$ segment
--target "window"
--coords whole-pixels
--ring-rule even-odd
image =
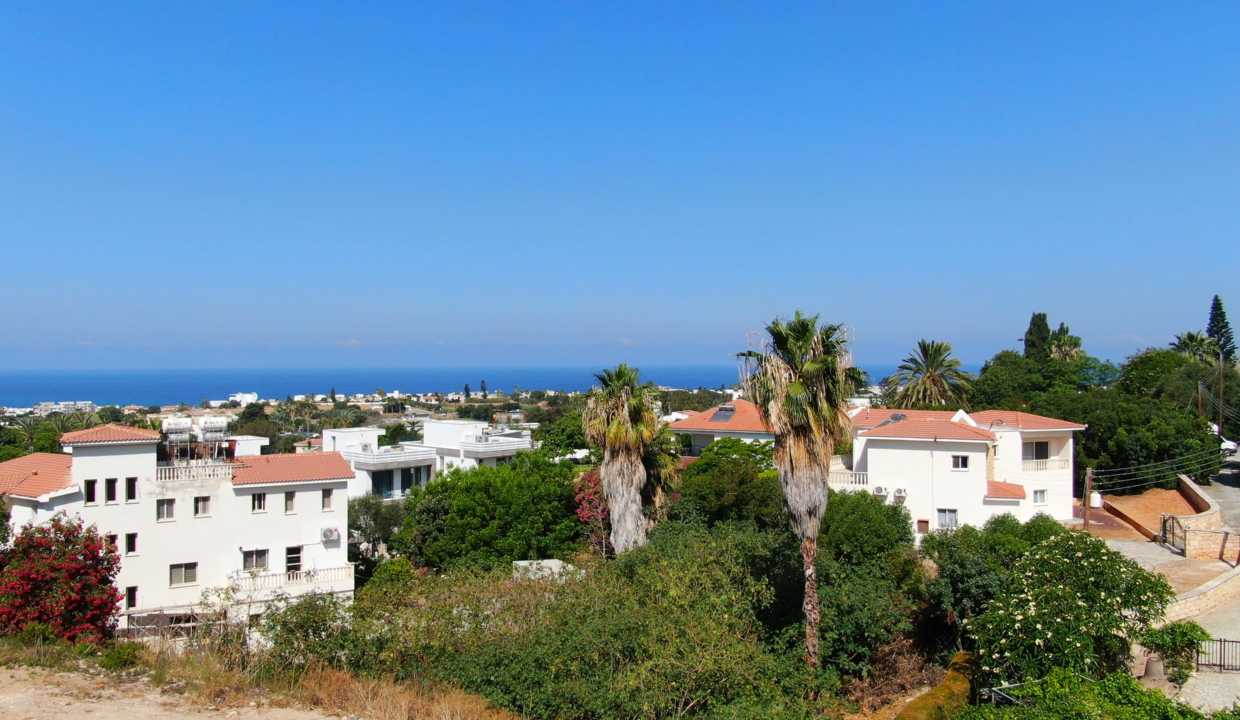
[[[109,478],[105,480],[105,502],[109,503],[113,503],[117,502],[118,496],[118,478]]]
[[[194,516],[196,517],[209,516],[211,512],[211,500],[210,496],[199,496],[194,498]]]
[[[916,524],[917,526],[917,533],[921,534],[925,534],[930,531],[929,524],[929,520],[925,519],[919,519]]]
[[[243,551],[243,568],[246,570],[266,570],[268,567],[268,550],[262,549],[260,550]]]
[[[84,482],[84,502],[87,504],[92,504],[97,501],[96,492],[97,480],[89,479]]]
[[[286,572],[291,573],[300,572],[302,559],[302,548],[299,546],[295,547],[290,547],[286,548]]]
[[[284,495],[284,513],[289,514],[295,512],[295,501],[296,493],[293,491],[287,491]]]
[[[118,545],[118,535],[114,534],[105,534],[105,539],[107,547],[113,550],[116,550]]]
[[[125,553],[131,555],[137,553],[137,547],[138,533],[127,533],[125,537]]]
[[[955,470],[967,470],[969,467],[969,457],[966,455],[952,455],[952,468]]]
[[[1045,460],[1049,459],[1049,441],[1033,441],[1022,443],[1022,461]]]
[[[958,528],[957,509],[940,509],[937,511],[938,517],[938,526],[941,528]]]
[[[174,564],[170,566],[170,585],[173,586],[195,584],[197,581],[197,575],[198,563],[194,563]]]
[[[160,499],[156,501],[157,511],[157,520],[165,521],[174,519],[175,499]]]
[[[126,609],[133,609],[137,607],[137,600],[138,586],[130,586],[125,589],[126,596],[125,603]]]
[[[371,472],[372,493],[382,498],[386,499],[394,497],[393,482],[393,471],[389,470],[380,470]]]
[[[1047,490],[1035,490],[1033,493],[1033,503],[1036,505],[1045,505],[1047,501]]]
[[[322,511],[328,511],[332,510],[332,501],[333,489],[322,489]]]
[[[126,502],[130,502],[137,501],[137,477],[129,477],[125,479],[126,483],[125,488],[125,498]]]
[[[251,497],[251,508],[252,512],[264,512],[266,508],[266,493],[254,493]]]

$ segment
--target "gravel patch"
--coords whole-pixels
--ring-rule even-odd
[[[1182,688],[1177,698],[1205,712],[1211,712],[1230,708],[1240,700],[1240,673],[1228,672],[1219,672],[1211,670],[1198,670]]]

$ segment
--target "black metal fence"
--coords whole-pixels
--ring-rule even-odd
[[[1202,668],[1212,668],[1221,671],[1240,671],[1240,640],[1214,639],[1199,643],[1197,657],[1197,667]]]
[[[1185,547],[1186,535],[1184,526],[1176,516],[1163,514],[1161,518],[1162,522],[1162,542],[1163,542],[1182,552],[1185,551]]]

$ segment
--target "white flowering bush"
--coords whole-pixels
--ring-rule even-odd
[[[1055,667],[1095,676],[1112,661],[1107,655],[1125,644],[1123,637],[1137,637],[1162,617],[1175,592],[1162,576],[1142,569],[1135,562],[1108,548],[1105,543],[1080,532],[1070,532],[1043,541],[1015,563],[1009,581],[979,616],[967,622],[966,629],[975,642],[985,677],[990,681],[1002,684],[1044,677]]]

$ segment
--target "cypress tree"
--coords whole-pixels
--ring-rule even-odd
[[[1036,313],[1032,315],[1029,326],[1024,336],[1024,356],[1040,364],[1045,364],[1050,358],[1051,333],[1048,322],[1046,313]]]
[[[1208,337],[1214,340],[1224,359],[1229,361],[1234,357],[1237,350],[1232,330],[1226,316],[1220,297],[1216,294],[1213,299],[1206,331]]]
[[[464,395],[467,400],[471,397],[471,392],[470,387],[467,382],[464,387]]]

